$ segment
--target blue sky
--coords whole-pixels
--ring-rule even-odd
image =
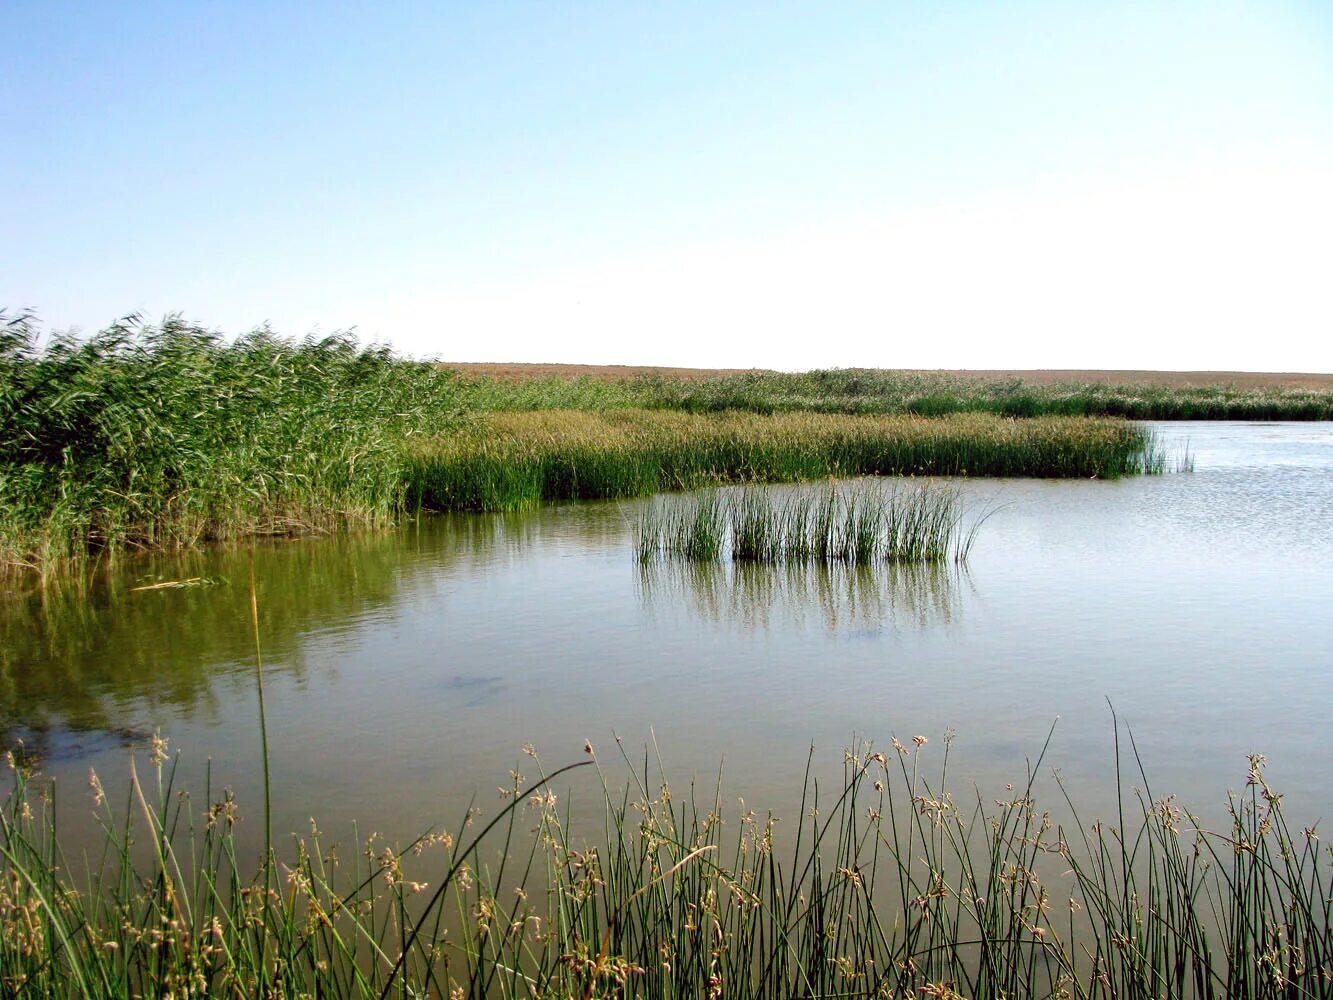
[[[127,312],[178,312],[233,334],[265,322],[293,336],[354,327],[362,337],[449,359],[693,365],[1212,368],[1333,371],[1333,3],[890,4],[476,4],[385,5],[8,3],[0,13],[6,48],[0,115],[9,153],[0,160],[0,306],[35,308],[48,327],[92,330]]]

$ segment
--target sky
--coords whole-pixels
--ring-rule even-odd
[[[292,337],[348,330],[411,355],[456,360],[730,367],[1092,368],[1333,372],[1333,2],[772,3],[86,4],[8,0],[0,9],[6,54],[0,69],[0,308],[35,310],[47,329],[91,332],[132,311],[156,320],[171,312],[232,335],[266,324]]]

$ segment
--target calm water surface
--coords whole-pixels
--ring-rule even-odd
[[[258,804],[259,752],[249,586],[252,561],[259,601],[278,828],[373,829],[402,839],[432,824],[453,823],[472,795],[490,808],[524,744],[535,744],[549,767],[582,758],[585,738],[609,761],[618,735],[634,757],[653,739],[673,774],[711,780],[725,757],[726,788],[755,807],[794,812],[809,745],[821,772],[836,773],[850,738],[927,735],[936,754],[946,729],[957,730],[950,766],[955,779],[1000,791],[1057,725],[1047,764],[1060,767],[1078,803],[1103,811],[1114,801],[1110,704],[1132,727],[1155,793],[1173,791],[1203,809],[1244,781],[1247,751],[1263,751],[1292,811],[1309,820],[1333,810],[1333,618],[1333,424],[1170,424],[1159,427],[1167,442],[1189,441],[1197,471],[1121,482],[992,480],[961,482],[975,511],[993,506],[965,572],[666,565],[644,569],[634,560],[632,528],[642,502],[562,504],[519,516],[441,516],[388,532],[137,563],[88,594],[5,600],[0,606],[0,734],[23,741],[76,802],[91,766],[111,785],[156,728],[182,753],[182,773],[193,785],[210,759],[215,779]],[[182,590],[131,591],[146,581],[204,576],[228,582]]]

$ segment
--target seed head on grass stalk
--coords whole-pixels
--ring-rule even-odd
[[[0,812],[0,974],[41,995],[115,997],[199,993],[253,994],[262,976],[275,996],[442,994],[457,986],[474,995],[711,996],[719,985],[739,995],[921,996],[944,984],[960,996],[1278,997],[1323,995],[1333,956],[1327,901],[1333,870],[1312,831],[1289,828],[1285,800],[1267,783],[1262,756],[1252,755],[1246,790],[1230,800],[1230,826],[1212,833],[1170,797],[1156,797],[1130,736],[1141,792],[1108,824],[1084,824],[1063,784],[1072,825],[1058,827],[1037,803],[1045,747],[1001,798],[956,793],[945,739],[892,740],[884,753],[855,739],[844,754],[842,779],[829,788],[808,764],[800,808],[785,820],[726,805],[720,782],[683,791],[669,787],[660,757],[631,762],[621,745],[625,776],[600,769],[606,830],[585,840],[542,792],[561,770],[525,786],[516,779],[506,808],[467,842],[427,837],[339,877],[316,838],[296,850],[283,891],[269,894],[240,870],[229,820],[207,824],[200,850],[180,850],[195,834],[175,792],[174,764],[159,770],[157,784],[135,784],[122,827],[102,799],[113,867],[79,894],[54,834],[52,805],[15,762],[15,787]],[[403,873],[415,850],[438,844],[447,851],[432,895],[408,907],[416,879]],[[526,845],[515,813],[536,799],[537,827]],[[136,829],[152,832],[144,868],[128,846]],[[459,924],[442,937],[445,905],[457,907]],[[531,872],[545,866],[547,882],[534,886]]]

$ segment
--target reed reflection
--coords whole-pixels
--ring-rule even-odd
[[[266,675],[309,686],[339,670],[330,646],[349,646],[398,620],[404,602],[413,596],[440,615],[448,612],[441,582],[476,579],[493,570],[524,563],[538,553],[567,547],[599,552],[625,543],[627,530],[623,512],[614,504],[558,505],[526,513],[441,515],[416,518],[391,529],[123,560],[92,573],[0,598],[0,749],[23,741],[25,752],[37,758],[60,758],[147,738],[153,726],[175,718],[225,722],[236,700],[250,698],[254,649],[249,586],[254,573]],[[464,687],[474,679],[469,675],[451,682]]]
[[[678,605],[713,624],[737,626],[746,630],[766,630],[772,627],[820,628],[830,633],[858,633],[949,628],[960,619],[963,591],[972,587],[965,567],[955,563],[858,565],[843,563],[824,564],[808,561],[779,564],[744,562],[661,561],[639,564],[639,592],[644,606],[655,611]]]

